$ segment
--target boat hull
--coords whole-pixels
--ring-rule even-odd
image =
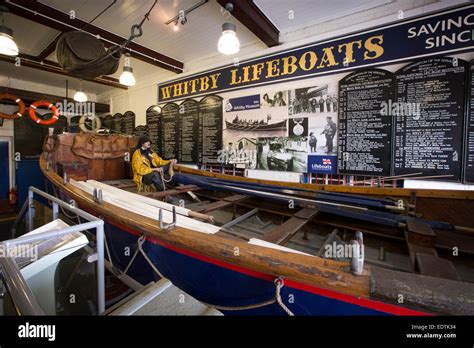
[[[62,184],[59,177],[55,173],[50,179],[49,172],[43,171],[56,187],[60,198],[69,202],[72,198],[80,208],[103,218],[107,244],[110,252],[110,258],[114,266],[123,271],[127,268],[137,248],[139,236],[147,236],[142,248],[155,267],[178,288],[200,301],[215,307],[227,315],[283,315],[287,314],[277,302],[252,309],[253,305],[275,299],[276,288],[274,281],[278,277],[271,266],[267,271],[257,270],[253,265],[241,262],[232,255],[228,255],[229,248],[222,249],[218,254],[208,252],[212,245],[207,248],[196,248],[194,243],[182,243],[186,240],[179,241],[180,230],[167,232],[162,236],[143,227],[136,227],[139,216],[130,224],[122,222],[129,220],[110,213],[110,207],[104,210],[101,205],[90,203],[90,199],[84,199],[84,195],[71,187]],[[308,275],[308,281],[285,278],[280,294],[282,302],[296,315],[430,315],[425,312],[381,301],[368,297],[332,289],[338,282],[335,278],[329,287],[321,287],[309,279],[324,271],[312,268],[308,263],[304,269],[313,270]],[[159,275],[155,273],[144,257],[139,254],[129,268],[127,274],[144,285],[159,279]],[[265,263],[270,262],[262,252],[259,257]],[[282,262],[275,259],[275,268]],[[321,273],[318,278],[323,278],[329,275]],[[209,235],[203,234],[203,240],[209,239]],[[248,308],[234,310],[244,305]],[[216,236],[217,240],[222,237]]]
[[[274,276],[231,264],[200,254],[173,246],[156,238],[148,237],[145,242],[143,248],[147,255],[160,272],[178,288],[202,302],[220,307],[236,307],[249,306],[270,300],[275,298]],[[293,281],[286,281],[284,286],[281,290],[281,297],[286,306],[296,315],[422,315],[423,313],[375,301],[354,297]],[[126,269],[137,247],[137,242],[141,233],[116,222],[107,220],[105,230],[109,248],[114,265],[122,270]],[[158,280],[158,276],[144,258],[140,254],[134,261],[127,274],[143,284]],[[220,310],[227,315],[286,315],[285,311],[276,303],[262,307],[242,310]]]

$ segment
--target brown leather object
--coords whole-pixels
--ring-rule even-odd
[[[72,148],[72,152],[76,155],[90,159],[109,159],[122,158],[129,149],[129,138],[118,135],[108,135],[104,136],[85,133],[80,133],[75,136]]]
[[[46,152],[51,153],[56,151],[59,145],[59,141],[57,140],[57,136],[47,136],[44,141],[43,146],[43,151]]]

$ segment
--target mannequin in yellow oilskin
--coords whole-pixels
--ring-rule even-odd
[[[151,185],[155,186],[156,190],[161,191],[166,189],[164,182],[161,176],[167,181],[173,174],[173,165],[177,162],[175,159],[165,160],[156,154],[151,148],[151,142],[148,136],[142,136],[139,140],[136,149],[133,154],[132,159],[133,180],[137,186],[138,193],[142,190],[144,185]]]

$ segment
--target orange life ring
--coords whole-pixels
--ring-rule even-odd
[[[18,97],[8,93],[2,93],[4,94],[0,94],[0,100],[10,100],[15,101],[18,105],[18,110],[16,113],[10,114],[0,113],[0,117],[2,118],[9,119],[16,119],[22,116],[25,112],[25,105],[23,101]]]
[[[30,117],[35,123],[45,125],[49,125],[55,123],[59,118],[59,112],[55,105],[51,103],[48,101],[37,101],[33,103],[32,103],[29,108],[29,115]],[[46,120],[44,120],[38,117],[36,113],[36,109],[41,106],[45,106],[48,107],[52,112],[53,110],[53,115],[50,119]]]

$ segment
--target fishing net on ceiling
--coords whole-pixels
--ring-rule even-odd
[[[57,43],[56,50],[57,59],[60,66],[70,75],[82,79],[91,79],[103,75],[110,75],[116,72],[119,66],[121,54],[120,46],[115,46],[107,50],[102,42],[94,36],[88,33],[80,31],[70,31],[62,34]]]
[[[131,33],[128,39],[119,45],[112,46],[107,50],[103,43],[96,37],[84,31],[72,31],[63,33],[58,40],[56,47],[56,54],[59,65],[70,75],[82,79],[92,79],[99,76],[106,75],[110,75],[116,72],[118,68],[121,55],[125,50],[125,47],[133,40],[143,35],[142,26],[145,20],[149,20],[149,15],[156,4],[158,0],[154,0],[153,4],[140,23],[136,24],[131,27]]]

